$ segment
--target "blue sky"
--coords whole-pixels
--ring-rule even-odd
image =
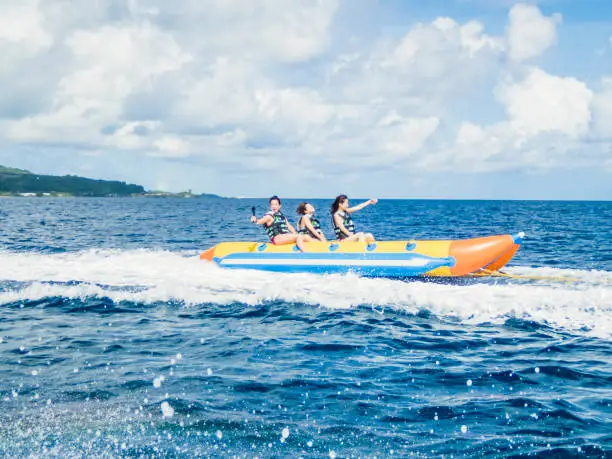
[[[234,196],[330,197],[342,193],[364,197],[512,199],[612,199],[612,2],[605,0],[552,0],[517,2],[502,0],[252,0],[187,0],[177,3],[161,0],[101,0],[83,5],[69,0],[10,0],[0,5],[0,85],[0,164],[51,174],[72,174],[139,183],[150,189],[187,190]]]

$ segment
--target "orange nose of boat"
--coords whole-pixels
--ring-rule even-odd
[[[500,235],[466,240],[452,241],[450,247],[449,255],[455,258],[456,262],[455,266],[451,268],[452,275],[460,276],[476,272],[480,269],[497,270],[506,264],[518,250],[519,246],[511,235]]]
[[[215,246],[214,246],[209,249],[205,251],[200,254],[200,259],[211,261],[213,261]]]

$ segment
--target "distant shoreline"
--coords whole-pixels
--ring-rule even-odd
[[[197,194],[189,190],[181,192],[170,192],[158,190],[146,190],[142,185],[130,184],[122,181],[94,179],[71,175],[60,176],[35,174],[27,170],[0,166],[0,197],[161,197],[184,198],[211,197],[223,198],[217,195],[205,193]]]
[[[179,193],[163,192],[165,193],[156,192],[136,194],[106,195],[91,195],[49,192],[39,193],[26,192],[22,193],[4,193],[0,192],[0,198],[136,198],[151,198],[155,199],[164,198],[173,198],[188,199],[207,198],[226,199],[225,197],[214,194],[201,194]]]

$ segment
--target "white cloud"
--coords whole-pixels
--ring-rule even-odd
[[[474,21],[461,24],[449,18],[440,17],[429,23],[417,23],[396,40],[380,40],[365,52],[340,55],[330,64],[325,86],[321,92],[322,96],[337,107],[342,105],[345,116],[333,119],[334,128],[326,133],[327,150],[361,155],[359,161],[394,167],[403,161],[414,170],[416,165],[414,155],[419,150],[418,160],[421,165],[429,155],[429,146],[435,145],[448,131],[439,129],[454,103],[474,97],[478,97],[489,79],[493,78],[501,62],[498,58],[503,52],[503,40],[486,34],[481,23]],[[392,126],[380,121],[388,118],[390,114],[400,120]]]
[[[550,17],[544,17],[536,5],[522,4],[517,4],[511,8],[509,15],[509,23],[507,34],[510,58],[516,61],[522,61],[536,57],[540,55],[557,42],[556,26],[561,23],[562,19],[560,14],[554,14]]]
[[[456,147],[462,151],[461,160],[473,159],[482,161],[495,156],[501,153],[506,148],[507,136],[500,132],[496,132],[496,127],[487,129],[475,124],[468,122],[463,122],[459,128],[456,140]]]
[[[593,132],[595,136],[611,139],[612,137],[612,77],[603,77],[601,83],[601,91],[595,94],[592,105],[593,113]]]
[[[0,45],[10,44],[12,46],[21,45],[20,49],[31,52],[35,52],[52,44],[54,38],[43,28],[43,19],[38,7],[39,0],[8,0],[0,4]]]
[[[160,31],[151,24],[144,23],[139,25],[118,27],[106,26],[92,30],[75,30],[66,40],[66,46],[71,54],[71,69],[59,82],[53,98],[53,108],[48,112],[14,122],[8,129],[8,137],[17,140],[37,140],[44,141],[64,139],[90,141],[100,138],[100,130],[107,125],[122,124],[121,115],[123,100],[136,88],[149,83],[152,78],[165,72],[178,69],[192,58],[179,48],[171,36]],[[141,141],[131,142],[120,142],[118,147],[142,145]]]
[[[393,156],[399,156],[405,158],[421,149],[426,140],[437,130],[439,123],[439,119],[434,117],[420,118],[407,118],[401,117],[396,114],[391,114],[381,120],[378,124],[379,130],[377,130],[382,151]]]
[[[241,173],[253,175],[282,164],[284,173],[299,181],[306,176],[357,180],[363,170],[410,171],[483,171],[546,167],[580,160],[569,156],[582,141],[596,135],[604,139],[612,129],[612,89],[604,84],[596,94],[577,78],[555,75],[524,64],[554,46],[561,15],[544,16],[535,5],[517,4],[510,11],[506,35],[490,35],[480,21],[461,22],[446,16],[383,33],[371,40],[360,40],[358,29],[350,31],[357,37],[337,37],[345,24],[334,24],[335,16],[343,13],[338,1],[308,0],[185,0],[170,7],[165,0],[97,0],[95,7],[64,0],[49,2],[26,1],[8,3],[12,15],[23,16],[23,27],[0,28],[0,51],[10,42],[17,51],[0,65],[0,80],[10,96],[0,95],[0,107],[13,107],[0,114],[0,138],[13,145],[34,145],[52,142],[100,161],[106,155],[130,151],[134,161],[173,165],[177,178],[181,162],[202,166],[214,177]],[[602,147],[591,155],[597,159],[611,150]]]
[[[594,94],[584,83],[574,78],[564,78],[548,74],[540,69],[530,68],[523,79],[518,81],[508,77],[496,87],[496,97],[503,105],[508,115],[508,119],[487,125],[464,122],[459,126],[455,139],[427,159],[424,166],[431,170],[450,170],[472,172],[487,172],[508,169],[525,168],[529,170],[549,169],[561,164],[592,165],[597,163],[596,155],[583,161],[578,157],[567,157],[581,150],[580,139],[588,134],[591,117],[591,102]]]
[[[504,104],[508,114],[510,124],[518,135],[530,137],[545,132],[554,132],[576,138],[586,133],[591,119],[590,105],[593,95],[592,91],[582,82],[572,77],[560,77],[549,74],[538,68],[530,69],[525,78],[519,82],[510,81],[502,83],[497,90],[498,99]]]
[[[239,56],[244,59],[268,59],[289,62],[297,62],[306,61],[324,52],[329,42],[329,31],[331,23],[339,6],[339,0],[259,0],[246,2],[242,0],[184,0],[172,6],[172,20],[169,26],[191,46],[200,53]],[[131,12],[148,17],[159,16],[161,11],[169,9],[166,0],[131,0]]]
[[[143,135],[139,135],[139,132],[146,133],[158,131],[160,123],[156,121],[139,121],[137,122],[128,122],[122,125],[115,131],[111,134],[103,137],[101,141],[107,147],[113,148],[113,147],[127,150],[134,149],[141,149],[146,148],[149,142],[149,139]]]
[[[164,136],[159,139],[154,141],[153,145],[158,149],[159,153],[150,153],[151,156],[172,157],[183,157],[188,156],[190,148],[189,144],[184,140],[178,137],[172,136]]]
[[[429,90],[433,84],[435,90],[449,89],[453,90],[464,83],[463,78],[472,78],[474,74],[487,69],[493,59],[501,50],[501,42],[483,33],[483,25],[475,21],[462,25],[449,18],[438,18],[430,24],[418,24],[412,28],[388,51],[368,62],[367,67],[381,72],[389,80],[396,79],[397,85],[390,86],[392,91],[402,87],[415,92],[425,89]],[[448,78],[449,73],[454,73],[452,80]]]
[[[317,91],[304,88],[300,89],[287,88],[278,90],[269,89],[256,91],[255,96],[257,107],[259,129],[274,133],[279,136],[284,136],[289,143],[300,143],[312,136],[316,136],[316,132],[332,121],[341,122],[338,118],[341,114],[341,108],[325,102]]]

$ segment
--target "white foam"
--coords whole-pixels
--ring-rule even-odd
[[[114,301],[129,301],[147,304],[174,301],[190,305],[204,303],[226,304],[240,302],[251,305],[274,300],[305,303],[330,308],[348,308],[360,305],[372,305],[378,310],[388,308],[413,313],[426,309],[440,317],[450,317],[474,324],[486,322],[501,323],[512,316],[548,324],[552,326],[608,338],[612,337],[612,272],[545,268],[511,268],[510,274],[531,277],[538,276],[544,279],[488,281],[459,284],[409,282],[387,279],[366,279],[351,275],[341,275],[278,274],[249,270],[223,269],[187,254],[146,250],[123,251],[92,250],[81,253],[56,254],[14,253],[0,252],[0,285],[4,285],[5,292],[0,292],[0,304],[29,300],[37,300],[52,296],[74,298],[107,297]],[[18,286],[8,287],[6,282],[18,282]]]

